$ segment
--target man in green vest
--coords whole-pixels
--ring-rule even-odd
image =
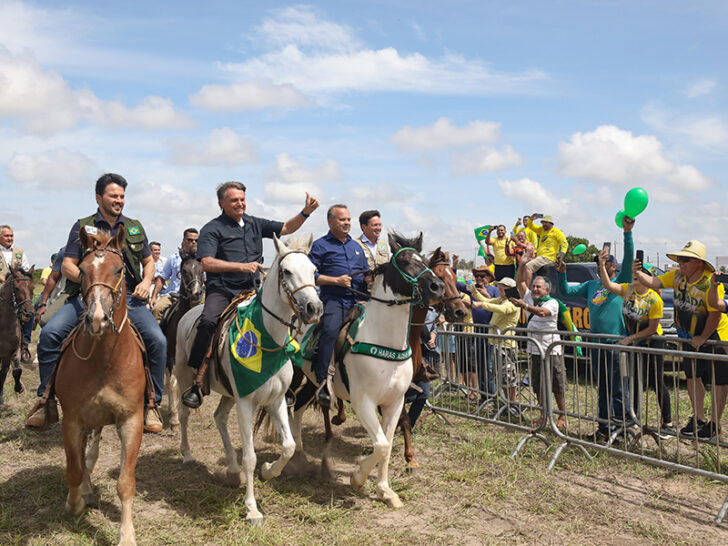
[[[156,407],[146,407],[144,414],[144,431],[156,433],[162,431],[162,422],[157,408],[161,402],[167,349],[166,339],[147,305],[155,270],[150,248],[143,226],[139,221],[122,215],[125,199],[126,180],[118,174],[109,173],[100,177],[96,183],[96,199],[98,206],[96,213],[75,222],[70,231],[65,250],[62,271],[67,280],[68,301],[42,329],[38,344],[38,357],[41,382],[38,391],[38,397],[43,395],[53,369],[60,356],[60,348],[63,341],[76,324],[83,309],[83,304],[79,294],[80,271],[78,267],[83,255],[78,235],[82,226],[104,229],[114,235],[121,229],[125,230],[125,242],[122,250],[125,266],[125,276],[128,317],[138,329],[146,346],[151,374],[154,385]],[[51,423],[58,420],[56,401],[51,399],[47,406],[42,406],[26,419],[26,426],[30,428],[42,428],[46,422]]]
[[[21,269],[26,272],[30,270],[30,265],[26,256],[21,248],[13,245],[14,241],[14,230],[8,225],[2,225],[0,228],[0,284],[4,282],[10,272],[10,268],[16,269]],[[26,364],[30,363],[30,355],[28,347],[30,341],[33,325],[32,319],[23,325],[23,336],[21,350],[21,361]]]

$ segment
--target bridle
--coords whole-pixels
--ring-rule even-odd
[[[122,294],[121,285],[124,279],[124,269],[123,269],[115,286],[102,281],[95,281],[85,288],[82,296],[84,303],[91,289],[96,286],[101,286],[107,288],[111,291],[113,301],[110,310],[110,321],[113,332],[118,336],[124,327],[128,318],[128,314],[126,310],[120,326],[117,327],[113,318],[116,308],[120,302]],[[83,255],[84,260],[89,254],[93,253],[95,257],[103,258],[105,253],[108,252],[115,254],[121,258],[123,265],[123,253],[119,250],[105,246],[98,248],[89,250]],[[86,357],[82,357],[77,351],[75,345],[76,336],[74,335],[71,346],[76,357],[82,360],[88,360],[93,352],[97,341],[97,337],[93,337],[93,341],[91,349]],[[88,312],[88,306],[85,305],[84,314]]]
[[[202,281],[198,277],[193,275],[191,279],[185,280],[184,276],[182,273],[183,271],[180,267],[180,271],[178,273],[180,281],[180,287],[179,294],[182,299],[190,299],[195,285],[198,284],[202,286]]]
[[[258,294],[260,301],[261,309],[270,315],[283,325],[289,328],[288,337],[290,338],[282,345],[273,349],[267,349],[261,346],[262,350],[271,352],[279,350],[290,344],[296,337],[302,333],[303,322],[301,315],[303,311],[301,307],[293,296],[296,292],[309,287],[316,289],[315,285],[310,283],[303,284],[293,289],[290,288],[285,280],[283,273],[283,262],[290,254],[303,254],[308,257],[307,253],[299,250],[291,250],[278,260],[278,267],[277,271],[278,277],[278,289],[280,294],[281,290],[285,293],[289,304],[295,316],[290,322],[285,320],[274,313],[263,304],[262,289]],[[290,335],[293,330],[297,331],[295,335]],[[298,321],[299,327],[295,326]]]
[[[22,306],[28,302],[32,303],[32,298],[26,298],[18,301],[18,296],[16,292],[15,283],[17,282],[21,282],[33,283],[33,279],[31,277],[25,278],[22,277],[18,278],[13,273],[12,278],[12,286],[11,290],[13,311],[17,317],[21,320],[22,312]]]

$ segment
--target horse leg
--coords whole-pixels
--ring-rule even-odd
[[[411,436],[411,421],[403,403],[401,414],[399,418],[398,424],[402,431],[404,440],[404,454],[407,465],[407,472],[413,472],[420,468],[420,466],[415,459]]]
[[[345,407],[343,399],[338,399],[338,413],[331,420],[332,424],[337,425],[337,426],[343,424],[346,420],[346,414]]]
[[[352,397],[352,405],[361,423],[367,431],[373,442],[373,450],[372,454],[364,458],[361,462],[358,469],[351,475],[351,485],[356,490],[362,487],[372,470],[387,454],[391,448],[391,444],[387,439],[380,425],[377,413],[377,406],[370,400],[356,400]]]
[[[175,374],[169,371],[166,371],[168,379],[167,382],[168,386],[167,393],[168,391],[169,421],[172,433],[178,433],[180,428],[179,413],[180,392],[177,378]]]
[[[258,510],[254,494],[254,472],[257,460],[254,448],[253,427],[254,409],[250,401],[243,399],[239,399],[236,404],[237,414],[242,444],[243,455],[242,459],[246,482],[246,491],[245,504],[248,511],[246,517],[246,521],[253,526],[263,525],[263,516]]]
[[[13,365],[12,376],[14,380],[14,393],[20,394],[24,392],[25,388],[21,380],[22,372],[21,363],[19,358],[13,361]]]
[[[285,396],[281,396],[272,404],[266,408],[275,425],[277,431],[281,438],[281,454],[277,460],[272,463],[267,462],[262,465],[260,474],[262,479],[269,480],[280,475],[287,462],[292,458],[296,448],[296,444],[293,438],[289,422],[287,406],[285,400]]]
[[[64,448],[66,456],[66,470],[65,474],[66,480],[69,490],[65,506],[66,512],[73,516],[79,516],[83,511],[85,507],[85,502],[82,496],[80,488],[85,471],[83,458],[84,454],[85,436],[86,432],[79,422],[64,415],[62,426],[62,432]]]
[[[237,455],[231,440],[227,424],[228,422],[229,414],[235,403],[234,399],[226,396],[222,396],[214,414],[215,422],[221,437],[225,452],[228,467],[226,477],[228,483],[236,487],[240,485],[241,481],[240,474],[241,470],[237,460]]]
[[[0,407],[4,406],[4,401],[3,396],[4,386],[7,374],[9,368],[9,364],[4,366],[4,363],[0,362]]]
[[[333,474],[330,462],[330,454],[333,437],[334,437],[331,425],[329,413],[329,408],[323,407],[321,409],[323,417],[325,430],[325,444],[321,460],[321,476],[324,480],[331,481],[333,477]]]
[[[193,464],[195,460],[191,453],[188,438],[188,425],[190,409],[183,404],[179,404],[180,399],[179,392],[182,392],[192,384],[193,378],[186,364],[182,364],[185,360],[178,360],[179,363],[173,372],[177,380],[178,388],[178,392],[175,400],[176,404],[179,409],[180,439],[180,450],[183,456],[183,464]]]
[[[117,431],[121,444],[121,466],[120,473],[117,483],[117,493],[121,502],[120,545],[136,545],[135,534],[132,517],[133,513],[132,506],[136,488],[135,471],[139,449],[142,441],[143,421],[143,412],[141,407],[134,415],[125,421],[117,425]]]
[[[96,504],[96,498],[93,489],[90,477],[95,467],[99,453],[99,446],[101,438],[101,428],[93,430],[88,438],[85,453],[85,470],[81,486],[81,492],[84,500],[87,506],[92,506]]]
[[[379,463],[377,485],[377,496],[386,503],[389,508],[398,508],[402,507],[402,503],[397,494],[389,487],[388,478],[388,469],[394,433],[396,429],[398,420],[397,417],[404,409],[404,399],[400,403],[393,406],[382,407],[382,425],[389,447]]]

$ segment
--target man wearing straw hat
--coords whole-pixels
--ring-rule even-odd
[[[667,254],[668,259],[678,262],[679,269],[668,272],[658,277],[652,277],[643,272],[636,272],[636,280],[653,289],[672,287],[674,291],[675,320],[679,337],[691,341],[683,345],[683,350],[715,353],[715,345],[704,345],[707,340],[728,340],[728,318],[715,307],[709,304],[708,293],[711,286],[711,275],[716,269],[707,261],[705,245],[697,240],[691,240],[678,252]],[[687,378],[688,393],[694,414],[686,425],[680,430],[680,434],[702,438],[712,438],[720,433],[720,418],[724,409],[728,392],[728,373],[726,364],[721,362],[715,363],[715,382],[712,371],[713,359],[684,359],[682,366]],[[714,396],[711,406],[711,421],[706,423],[704,410],[705,382],[714,383]],[[718,299],[724,298],[724,289],[722,285],[716,287]]]
[[[551,215],[546,215],[541,218],[541,226],[536,226],[533,220],[536,215],[532,215],[528,222],[527,228],[535,233],[538,237],[538,243],[536,251],[536,257],[525,263],[526,275],[525,281],[527,286],[530,286],[533,274],[543,267],[551,266],[560,264],[568,249],[568,242],[562,231],[554,226],[554,221]]]

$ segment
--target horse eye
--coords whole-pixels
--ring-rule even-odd
[[[284,276],[290,276],[291,274],[291,272],[290,271],[286,269],[282,269],[282,272]]]
[[[122,264],[115,269],[115,273],[116,275],[120,275],[122,272],[124,268]]]

